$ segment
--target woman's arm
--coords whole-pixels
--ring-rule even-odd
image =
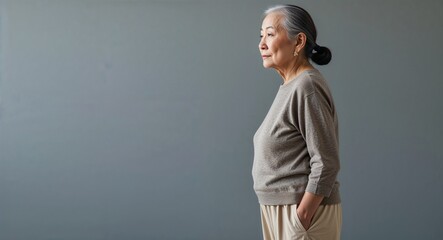
[[[311,171],[305,193],[300,203],[297,207],[297,213],[303,226],[307,230],[310,226],[313,217],[324,197],[329,197],[332,191],[340,166],[339,158],[338,131],[334,116],[333,107],[327,95],[323,95],[321,91],[317,91],[305,97],[299,104],[298,109],[299,129],[306,142],[306,146],[310,156],[310,163]]]

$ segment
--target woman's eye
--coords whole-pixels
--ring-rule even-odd
[[[265,35],[269,36],[273,36],[273,34],[269,33]],[[260,35],[260,39],[263,38],[263,35]]]

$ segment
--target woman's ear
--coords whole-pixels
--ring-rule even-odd
[[[295,52],[296,50],[299,54],[304,47],[305,47],[307,38],[305,33],[301,32],[299,33],[298,33],[295,39]]]

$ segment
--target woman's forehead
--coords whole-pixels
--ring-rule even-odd
[[[280,26],[280,21],[282,17],[281,14],[271,13],[270,12],[263,20],[261,30],[271,29],[278,30]]]

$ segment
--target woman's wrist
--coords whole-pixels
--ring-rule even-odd
[[[302,219],[311,219],[313,217],[314,213],[310,212],[309,209],[306,208],[299,205],[297,208],[297,213],[299,218]]]
[[[306,191],[300,203],[297,207],[297,213],[299,217],[299,218],[306,219],[312,219],[318,207],[322,201],[324,197],[324,196],[314,194]]]

